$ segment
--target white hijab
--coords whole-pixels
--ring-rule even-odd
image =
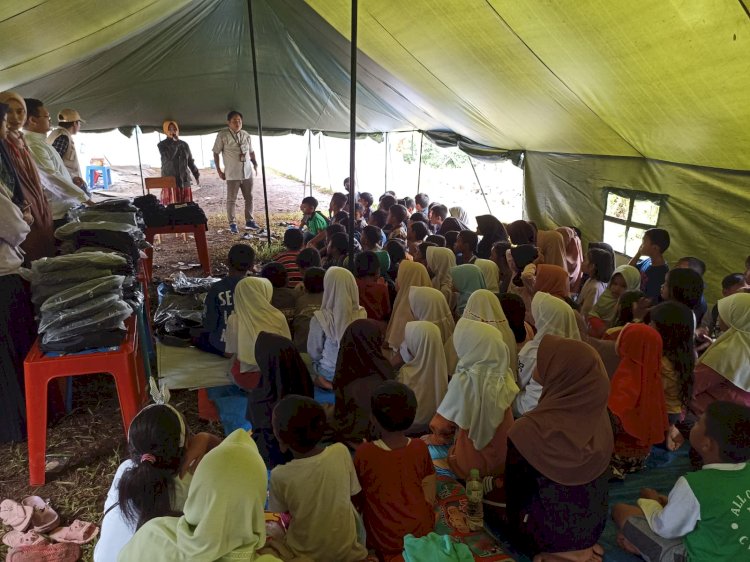
[[[448,391],[438,410],[439,414],[468,432],[468,437],[479,452],[489,444],[504,419],[506,410],[510,406],[519,390],[509,365],[508,356],[508,349],[497,330],[487,324],[463,318],[458,321],[454,338],[455,347],[459,360],[456,370],[448,386]]]
[[[750,293],[737,293],[719,300],[717,304],[719,316],[729,327],[706,351],[699,361],[711,368],[739,388],[750,393]]]
[[[448,384],[448,371],[439,328],[431,322],[423,321],[411,321],[406,324],[402,355],[406,363],[398,372],[397,380],[409,387],[415,392],[418,404],[415,420],[415,424],[428,424],[434,415],[446,393]]]
[[[449,212],[450,216],[456,218],[460,221],[466,225],[468,225],[470,220],[468,214],[463,207],[459,206],[449,207]]]
[[[440,329],[442,341],[444,342],[452,335],[455,328],[455,322],[447,303],[441,292],[433,288],[412,286],[409,290],[409,301],[412,312],[416,320],[420,320],[432,322]]]
[[[450,270],[456,266],[456,262],[455,255],[451,249],[431,246],[427,248],[426,257],[428,267],[433,274],[432,283],[433,288],[437,289],[444,295],[446,302],[450,304],[453,294],[453,285]]]
[[[537,332],[533,339],[524,346],[518,355],[518,379],[521,392],[516,401],[516,407],[517,413],[522,414],[536,407],[542,390],[541,385],[531,377],[537,367],[537,355],[539,346],[544,336],[548,334],[581,341],[579,329],[575,314],[569,304],[559,298],[543,292],[537,292],[533,297],[531,306]]]
[[[477,258],[474,263],[481,271],[485,281],[486,289],[493,293],[500,293],[500,288],[499,280],[500,278],[500,271],[497,265],[494,261],[486,259]]]
[[[232,314],[236,318],[237,334],[237,342],[231,347],[237,350],[237,357],[243,363],[250,365],[257,365],[255,357],[255,344],[258,336],[262,331],[280,335],[287,338],[291,338],[289,326],[283,313],[271,305],[271,301],[273,294],[273,287],[269,279],[254,277],[246,277],[239,282],[234,291],[234,310]]]
[[[359,305],[359,294],[354,275],[348,270],[341,267],[331,267],[326,272],[324,278],[324,290],[321,308],[314,314],[327,338],[340,342],[346,329],[353,320],[366,318],[367,314],[365,309]]]

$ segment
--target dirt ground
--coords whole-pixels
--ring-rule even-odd
[[[48,432],[47,454],[48,468],[53,464],[59,465],[52,473],[48,472],[46,486],[32,488],[28,484],[28,460],[26,443],[0,444],[0,499],[11,498],[19,501],[29,495],[38,495],[51,503],[61,516],[64,525],[76,519],[99,523],[105,498],[115,471],[127,454],[124,434],[114,385],[110,376],[94,375],[73,378],[73,411],[62,419],[50,425]],[[203,208],[209,218],[208,242],[214,276],[227,272],[224,263],[229,247],[242,239],[229,233],[225,216],[226,187],[213,170],[201,170],[201,186],[193,186],[193,199]],[[187,276],[202,276],[193,240],[183,241],[182,236],[167,236],[154,249],[154,282],[182,270]],[[270,173],[267,180],[272,229],[278,241],[286,227],[283,223],[301,218],[298,209],[303,193],[302,183]],[[197,401],[195,391],[174,391],[172,402],[186,417],[193,432],[207,431],[222,435],[221,426],[200,421],[197,416]],[[94,198],[99,201],[109,195],[136,196],[141,194],[140,176],[137,168],[114,168],[115,186]],[[255,188],[256,219],[263,227],[266,223],[261,182],[257,180]],[[258,236],[248,242],[256,247],[260,261],[266,261],[269,254],[266,238]],[[313,193],[326,209],[329,196],[315,189]],[[84,547],[84,561],[92,560],[93,544]],[[144,169],[144,176],[159,176],[159,169]],[[243,203],[240,195],[238,199],[238,208],[240,217]],[[7,547],[0,545],[0,556],[4,557]]]

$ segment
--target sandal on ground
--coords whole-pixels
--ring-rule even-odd
[[[49,544],[49,541],[44,537],[34,531],[23,532],[14,530],[3,535],[2,540],[3,544],[13,548],[25,547],[40,544]]]
[[[40,496],[28,496],[22,500],[21,505],[31,507],[33,511],[31,522],[33,529],[38,533],[45,533],[59,526],[60,518],[56,511],[49,506],[49,501],[44,501]]]
[[[6,562],[75,562],[79,560],[81,556],[81,550],[80,546],[76,544],[65,543],[51,544],[49,543],[11,549],[7,555]]]
[[[51,532],[49,536],[53,541],[64,543],[86,544],[94,539],[97,535],[99,531],[98,527],[92,523],[85,522],[80,520],[75,520],[69,527],[61,527]]]
[[[26,531],[31,524],[31,520],[34,511],[32,507],[24,506],[12,499],[5,499],[0,504],[0,521],[4,524],[11,527],[17,531]]]

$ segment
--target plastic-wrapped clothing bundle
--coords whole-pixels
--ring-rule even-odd
[[[136,197],[132,204],[140,210],[146,226],[151,227],[156,227],[167,226],[169,223],[166,209],[159,201],[156,196],[149,194],[148,195]]]
[[[95,246],[85,246],[80,248],[71,248],[73,254],[77,254],[97,252],[103,252],[116,255],[126,260],[126,264],[117,270],[118,274],[127,275],[134,275],[135,271],[133,259],[130,255],[124,254],[111,249]]]
[[[131,225],[136,227],[139,226],[137,218],[137,211],[133,212],[110,211],[102,211],[86,209],[77,211],[74,217],[81,222],[101,222],[108,221]]]
[[[115,269],[125,266],[127,262],[125,258],[114,253],[96,252],[89,252],[87,255],[81,255],[75,254],[59,256],[51,258],[44,258],[34,261],[31,268],[32,272],[41,275],[56,271],[66,271],[75,268],[86,266]]]
[[[43,313],[51,313],[65,310],[76,306],[89,300],[94,299],[107,294],[116,293],[122,294],[121,290],[125,276],[110,275],[80,283],[69,289],[56,294],[46,300],[39,310]]]
[[[46,353],[52,352],[69,353],[75,353],[90,349],[112,347],[120,345],[124,340],[126,333],[126,329],[114,329],[73,336],[55,341],[46,343],[42,341],[39,348]]]
[[[85,318],[92,317],[101,312],[112,307],[116,307],[117,303],[122,301],[122,293],[118,291],[87,300],[75,306],[54,311],[43,311],[41,315],[38,330],[44,332],[60,330],[64,330],[70,327],[73,323]]]
[[[220,280],[219,278],[209,277],[202,278],[200,277],[187,277],[183,272],[179,272],[173,275],[171,285],[174,292],[180,294],[185,294],[206,293],[214,283]]]
[[[208,220],[204,212],[199,205],[193,202],[183,203],[171,204],[167,206],[166,211],[169,225],[190,225],[207,224]]]
[[[55,237],[64,242],[73,242],[77,248],[85,246],[100,246],[124,253],[132,258],[135,263],[139,258],[141,248],[145,248],[149,246],[142,231],[135,226],[112,222],[91,222],[69,223],[55,230]]]
[[[125,329],[124,322],[132,313],[130,306],[126,302],[118,301],[107,308],[91,316],[71,322],[58,329],[51,329],[45,332],[42,339],[42,343],[58,342],[74,336],[102,331],[106,331],[116,329]]]
[[[103,211],[114,212],[136,212],[138,209],[130,198],[113,198],[97,203],[89,208]]]

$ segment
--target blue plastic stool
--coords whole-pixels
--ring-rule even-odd
[[[101,189],[107,190],[112,184],[111,175],[111,171],[109,166],[87,166],[86,176],[87,174],[87,182],[91,190],[97,188],[95,180],[96,172],[100,172],[103,185]]]

